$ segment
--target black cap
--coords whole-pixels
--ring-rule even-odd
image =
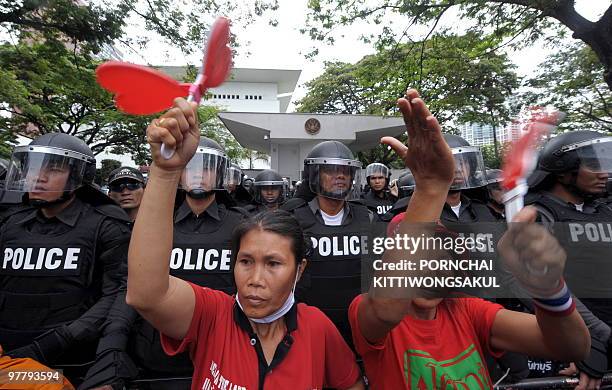
[[[122,179],[130,179],[144,184],[145,182],[144,176],[142,174],[138,169],[131,167],[121,167],[112,171],[109,176],[108,181],[109,184],[115,181]]]

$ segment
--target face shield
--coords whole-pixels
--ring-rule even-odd
[[[388,167],[383,164],[377,163],[372,163],[374,164],[370,164],[366,167],[366,171],[365,175],[366,177],[375,176],[382,176],[386,178],[389,176],[389,171]]]
[[[267,205],[283,203],[286,197],[288,191],[286,182],[282,180],[278,181],[270,180],[272,181],[255,181],[253,184],[254,194],[254,198],[257,203]]]
[[[228,170],[226,181],[226,186],[229,188],[234,188],[241,184],[242,178],[242,170],[234,166],[230,166]]]
[[[452,184],[449,190],[460,190],[481,187],[487,185],[486,170],[480,149],[476,147],[468,146],[464,147],[451,148],[455,163],[455,176]]]
[[[310,158],[305,161],[309,179],[309,183],[311,191],[319,195],[334,199],[345,200],[359,199],[361,186],[361,164],[358,160],[354,160],[331,158]]]
[[[604,137],[581,142],[569,145],[561,149],[564,152],[575,150],[581,167],[595,173],[606,173],[610,174],[612,171],[612,137]]]
[[[36,193],[50,193],[54,192],[61,193],[73,191],[82,186],[84,182],[84,177],[88,167],[96,162],[93,157],[65,149],[48,146],[21,146],[14,149],[5,182],[5,190],[10,191]]]
[[[181,188],[190,193],[195,191],[207,193],[216,190],[224,189],[225,179],[225,175],[228,170],[228,159],[224,152],[217,149],[199,146],[195,154],[184,169],[181,179]]]

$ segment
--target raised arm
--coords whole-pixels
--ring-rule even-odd
[[[454,175],[454,162],[451,151],[442,136],[440,125],[430,112],[416,90],[410,88],[404,98],[398,100],[398,105],[403,115],[408,135],[408,147],[393,137],[384,137],[381,141],[394,149],[414,175],[416,185],[404,218],[399,227],[399,233],[416,236],[421,233],[432,234],[428,227],[414,222],[436,222],[439,218]],[[372,288],[363,298],[357,312],[360,330],[365,338],[372,343],[379,341],[401,321],[407,313],[410,306],[409,292],[403,290],[399,295],[407,298],[399,298],[388,297],[394,293],[387,291],[383,294],[377,294],[376,289]],[[384,262],[407,258],[405,251],[387,250],[382,258]],[[420,254],[416,252],[415,259]]]
[[[177,97],[173,108],[151,123],[147,129],[147,140],[150,146],[153,159],[147,185],[132,234],[128,257],[128,283],[126,301],[159,331],[175,339],[182,339],[188,330],[193,314],[195,302],[194,292],[187,282],[169,275],[169,263],[173,240],[173,206],[177,188],[183,168],[195,153],[200,137],[197,113],[197,105]],[[162,157],[160,151],[162,142],[176,151],[173,157],[167,160]]]
[[[534,223],[538,212],[533,208],[527,207],[518,214],[498,245],[505,266],[534,298],[533,302],[536,309],[536,315],[504,310],[499,311],[492,327],[491,342],[492,346],[498,349],[526,353],[530,355],[565,361],[580,361],[588,355],[590,347],[590,337],[588,329],[577,310],[562,279],[566,255],[556,239],[543,227]]]

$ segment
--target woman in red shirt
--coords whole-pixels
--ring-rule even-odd
[[[587,356],[590,348],[590,336],[562,279],[565,255],[559,244],[543,227],[534,224],[535,209],[523,209],[514,222],[525,222],[511,226],[497,245],[506,267],[532,296],[537,309],[535,315],[506,310],[496,304],[476,298],[443,298],[444,291],[372,288],[369,293],[357,297],[350,306],[349,315],[356,351],[363,357],[367,376],[372,389],[493,389],[484,358],[485,351],[495,356],[510,351],[563,361],[579,361]],[[408,131],[408,147],[395,138],[385,137],[382,141],[394,149],[414,175],[416,186],[403,220],[399,226],[399,234],[415,237],[421,234],[434,235],[435,226],[421,223],[438,221],[454,174],[454,163],[450,149],[443,139],[439,125],[415,90],[408,90],[405,98],[398,100]],[[386,250],[382,260],[391,263],[403,259],[436,258],[436,253],[417,252],[413,257],[403,250]]]
[[[330,320],[319,309],[294,302],[294,289],[306,265],[306,242],[298,222],[288,213],[277,211],[259,215],[240,224],[234,232],[232,255],[237,294],[234,298],[221,292],[197,286],[169,275],[169,263],[172,241],[172,217],[174,197],[182,170],[195,153],[199,140],[199,130],[196,112],[197,106],[179,98],[173,107],[147,128],[147,136],[153,158],[148,182],[130,242],[127,301],[162,334],[162,345],[167,353],[175,354],[188,349],[194,364],[192,389],[214,390],[279,389],[320,389],[325,386],[340,389],[364,389],[354,355]],[[161,142],[175,149],[175,154],[168,160],[160,155]],[[217,260],[197,258],[197,262]],[[221,173],[209,171],[207,177]]]

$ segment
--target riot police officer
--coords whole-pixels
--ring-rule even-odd
[[[253,188],[253,196],[255,204],[245,207],[246,210],[254,214],[263,211],[276,209],[285,202],[288,190],[287,188],[287,184],[280,175],[275,170],[267,169],[261,172],[255,177],[252,188]]]
[[[355,159],[349,148],[339,141],[325,141],[316,145],[306,157],[304,161],[304,179],[302,186],[308,185],[311,192],[317,195],[310,201],[303,198],[295,198],[284,204],[281,208],[292,212],[300,223],[302,227],[311,237],[313,245],[313,252],[308,266],[298,285],[298,298],[310,305],[318,307],[333,321],[349,344],[353,345],[347,313],[350,301],[361,292],[361,262],[364,255],[361,241],[368,235],[373,215],[363,204],[348,201],[359,198],[358,193],[361,163]]]
[[[229,164],[229,160],[223,148],[212,139],[201,137],[197,151],[183,171],[180,183],[181,191],[184,197],[178,195],[179,205],[174,214],[174,239],[170,262],[170,274],[193,283],[232,294],[235,290],[231,266],[231,235],[234,228],[248,212],[231,207],[221,201],[227,199],[227,191],[224,186]],[[144,369],[144,375],[149,377],[182,375],[191,377],[193,367],[188,355],[183,354],[170,358],[163,352],[157,331],[144,320],[139,320],[136,326],[133,351],[137,364]],[[167,388],[168,384],[162,384],[163,388]]]
[[[405,211],[408,205],[411,196],[414,191],[415,186],[415,182],[414,177],[410,171],[411,170],[407,170],[397,179],[396,183],[398,194],[397,200],[387,212],[382,217],[381,215],[381,220],[385,222],[390,222],[394,217],[400,213]]]
[[[612,170],[612,138],[594,131],[580,130],[560,134],[547,141],[540,152],[537,169],[528,181],[531,192],[525,201],[538,209],[540,220],[554,228],[557,234],[564,234],[566,239],[560,240],[568,256],[568,265],[565,272],[566,281],[576,295],[596,317],[604,321],[608,326],[612,326],[612,306],[610,302],[612,286],[607,276],[612,270],[609,266],[610,250],[609,240],[599,235],[587,238],[582,234],[571,235],[568,231],[570,227],[577,231],[589,224],[600,227],[601,231],[612,228],[612,210],[603,202],[598,201],[605,193],[607,181]],[[607,349],[609,341],[609,328],[605,331],[600,331],[589,325],[591,332],[591,354],[587,360],[576,364],[582,373],[581,385],[597,385],[607,367]],[[598,279],[597,275],[606,275]]]
[[[487,186],[486,175],[482,154],[479,148],[471,146],[466,140],[459,136],[448,134],[444,134],[444,138],[451,149],[455,162],[455,177],[453,182],[447,195],[447,200],[441,215],[441,220],[448,222],[464,222],[468,223],[475,222],[495,222],[497,219],[483,202],[479,200],[471,198],[462,193],[464,190]]]
[[[74,382],[84,372],[70,368],[77,367],[96,358],[96,346],[101,335],[106,331],[105,322],[125,280],[126,264],[130,233],[127,215],[109,198],[94,187],[95,159],[91,150],[81,139],[62,133],[50,133],[39,137],[28,145],[15,148],[6,181],[6,190],[24,192],[25,205],[9,215],[0,229],[0,250],[3,256],[0,272],[0,343],[8,355],[15,357],[30,357],[52,366],[65,366],[65,373]],[[107,365],[114,366],[117,355],[98,348],[97,357],[108,359]]]
[[[498,169],[486,169],[487,185],[486,187],[487,191],[487,205],[493,214],[500,220],[505,219],[505,212],[504,208],[503,199],[504,192],[501,186],[502,178],[502,171]]]
[[[131,167],[120,167],[110,173],[108,179],[109,193],[109,197],[119,204],[120,207],[126,211],[131,221],[135,221],[141,201],[144,193],[145,181],[144,177],[138,169]]]
[[[389,184],[391,173],[388,167],[380,163],[371,163],[366,168],[366,179],[369,190],[365,193],[363,197],[365,205],[371,210],[380,216],[384,215],[392,206],[396,202],[397,198],[390,194]]]
[[[248,188],[243,184],[246,184],[246,177],[241,168],[236,163],[231,163],[228,169],[226,180],[226,186],[230,196],[235,205],[242,207],[252,204],[253,200]]]

